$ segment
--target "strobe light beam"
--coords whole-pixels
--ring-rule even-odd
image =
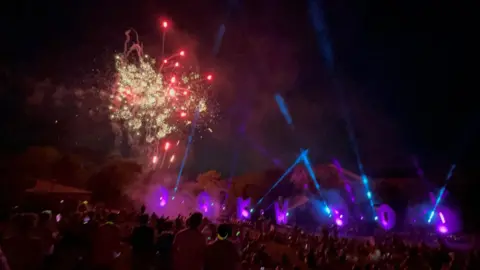
[[[255,207],[257,207],[272,190],[291,172],[297,165],[301,160],[302,162],[303,156],[306,152],[307,154],[307,150],[305,150],[299,155],[295,161],[284,173],[272,186],[257,203]]]
[[[444,185],[441,189],[435,201],[435,203],[432,210],[431,211],[428,218],[428,222],[429,224],[431,223],[433,218],[435,215],[436,210],[441,202],[446,189],[446,187],[449,181],[453,174],[454,168],[455,170],[456,166],[457,165],[453,164],[450,169],[447,175],[446,180]]]
[[[315,174],[312,169],[309,160],[307,156],[308,154],[308,149],[306,150],[302,150],[301,153],[295,161],[284,173],[272,186],[265,194],[257,203],[255,206],[255,208],[260,204],[261,204],[266,196],[285,178],[298,164],[298,163],[303,162],[307,169],[311,178],[314,183],[317,190],[318,191],[320,191],[320,186],[317,181],[316,178]],[[324,206],[324,210],[329,217],[331,217],[331,210],[328,206],[325,200],[323,199]],[[253,207],[252,210],[253,212]]]

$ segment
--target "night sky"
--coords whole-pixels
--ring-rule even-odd
[[[48,79],[56,87],[62,84],[68,92],[100,79],[101,74],[111,67],[113,54],[122,50],[125,29],[132,27],[138,31],[147,51],[157,54],[161,43],[159,18],[171,19],[175,28],[167,38],[167,51],[177,45],[189,47],[203,70],[214,71],[216,98],[220,106],[220,120],[212,127],[214,134],[198,134],[193,149],[194,159],[187,165],[192,173],[216,168],[226,174],[238,174],[275,167],[275,163],[287,166],[293,161],[301,148],[309,148],[314,163],[330,162],[335,157],[349,170],[358,171],[354,149],[356,145],[366,172],[375,176],[401,176],[416,175],[412,157],[416,157],[429,179],[441,185],[451,163],[456,163],[463,178],[474,179],[476,158],[479,114],[473,86],[467,84],[464,73],[466,64],[462,40],[454,19],[460,16],[455,7],[431,1],[317,1],[325,16],[337,70],[329,72],[309,14],[308,1],[263,0],[91,1],[13,1],[2,9],[2,90],[2,146],[5,153],[12,153],[33,144],[49,144],[70,150],[81,136],[93,136],[97,139],[87,140],[81,146],[106,154],[112,138],[107,124],[93,127],[72,118],[80,112],[71,112],[69,105],[59,110],[45,103],[34,119],[26,111],[25,101],[33,92],[27,87]],[[279,93],[285,98],[293,118],[294,128],[286,124],[274,101],[274,93]],[[346,104],[355,135],[355,142],[349,139],[341,104]],[[212,53],[218,29],[222,23],[227,27],[218,54]],[[61,125],[52,124],[55,119],[61,119]],[[334,86],[333,77],[340,83]]]

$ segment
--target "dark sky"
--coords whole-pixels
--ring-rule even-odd
[[[170,43],[184,41],[192,47],[202,69],[215,70],[217,99],[220,105],[221,118],[213,128],[215,132],[196,139],[193,150],[194,161],[189,164],[190,171],[215,169],[234,174],[273,167],[275,158],[285,166],[293,161],[300,148],[309,148],[314,163],[327,162],[336,157],[347,168],[356,171],[355,144],[367,172],[378,176],[407,174],[415,172],[411,156],[416,156],[426,171],[440,183],[450,164],[455,162],[466,174],[478,159],[473,153],[479,148],[477,137],[479,116],[473,86],[466,83],[465,75],[466,66],[464,45],[459,25],[460,11],[454,7],[431,1],[318,1],[325,15],[336,66],[334,75],[328,70],[309,16],[307,1],[275,0],[246,0],[82,1],[21,1],[12,1],[2,9],[2,93],[5,134],[2,145],[17,149],[30,144],[44,143],[64,145],[75,140],[72,134],[82,137],[84,127],[66,117],[73,112],[43,108],[45,119],[31,119],[25,115],[25,98],[32,93],[26,86],[50,78],[52,85],[65,85],[67,91],[72,91],[94,75],[94,69],[103,70],[110,66],[113,53],[122,50],[125,29],[135,27],[146,47],[158,52],[161,36],[158,29],[158,19],[165,17],[173,20],[175,28]],[[274,101],[274,93],[283,94],[293,117],[294,128],[287,126]],[[87,132],[101,138],[102,143],[90,143],[88,147],[106,152],[104,140],[111,140],[100,127],[95,127],[93,134],[89,128]],[[214,56],[212,52],[218,27],[223,23],[227,26],[219,53]],[[352,122],[356,142],[351,141],[345,127],[346,118]],[[49,122],[60,117],[70,124],[57,128]],[[349,117],[345,117],[341,108],[342,101],[349,110]],[[333,86],[332,77],[336,78],[339,86]]]

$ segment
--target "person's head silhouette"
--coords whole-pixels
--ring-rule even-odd
[[[144,225],[143,226],[148,224],[149,218],[149,216],[144,214],[145,215],[141,215],[139,219],[139,221],[140,225]]]
[[[109,213],[107,216],[107,223],[112,223],[116,222],[117,216],[115,213]]]
[[[191,229],[198,229],[201,224],[203,219],[203,215],[197,211],[190,216],[188,223],[188,227]]]
[[[232,235],[232,231],[230,226],[226,224],[220,224],[217,229],[217,235],[218,239],[223,240],[227,239],[228,237]]]

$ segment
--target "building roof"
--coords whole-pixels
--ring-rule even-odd
[[[25,190],[25,192],[30,193],[44,193],[77,194],[91,194],[91,192],[89,191],[80,189],[73,187],[72,187],[54,183],[56,182],[45,180],[37,180],[35,186],[32,188]]]

